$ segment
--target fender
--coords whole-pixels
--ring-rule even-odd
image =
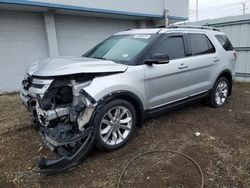
[[[120,91],[117,91],[110,93],[106,95],[98,101],[98,104],[104,104],[109,102],[114,99],[119,98],[126,100],[132,104],[135,108],[138,116],[138,123],[140,126],[145,118],[145,111],[143,105],[143,104],[140,99],[137,95],[129,91],[122,90],[118,90]]]
[[[224,76],[228,79],[229,83],[230,87],[229,85],[229,96],[231,96],[232,92],[232,88],[233,82],[232,78],[233,78],[232,72],[228,69],[226,69],[221,72],[220,73],[215,80],[213,86],[219,78],[223,76]]]

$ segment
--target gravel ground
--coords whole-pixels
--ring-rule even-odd
[[[233,95],[225,106],[219,109],[213,109],[202,103],[192,105],[182,109],[167,113],[145,122],[142,128],[139,129],[133,139],[123,148],[117,151],[111,153],[107,153],[94,150],[84,162],[73,171],[53,176],[42,176],[31,171],[35,167],[39,157],[51,155],[51,153],[42,143],[38,134],[31,126],[29,115],[21,103],[18,94],[0,95],[0,187],[114,187],[123,168],[132,157],[149,150],[166,149],[181,152],[188,155],[197,161],[203,170],[205,178],[205,187],[239,188],[243,187],[250,188],[250,84],[235,84],[234,87]],[[122,179],[121,187],[166,187],[179,188],[188,187],[192,188],[199,187],[200,183],[200,178],[199,173],[195,166],[191,162],[184,158],[173,154],[151,154],[143,157],[133,163],[126,172]],[[196,132],[201,132],[200,136],[195,135]]]

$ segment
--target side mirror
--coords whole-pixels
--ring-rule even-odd
[[[170,62],[170,58],[168,54],[164,53],[154,53],[156,54],[152,54],[151,57],[151,58],[145,60],[145,64],[151,65],[154,64],[166,64]]]

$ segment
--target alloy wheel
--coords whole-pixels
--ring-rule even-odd
[[[113,146],[122,143],[128,136],[131,130],[133,121],[132,116],[132,114],[129,109],[123,106],[117,106],[115,107],[110,109],[103,117],[100,128],[100,133],[102,141],[107,144]]]
[[[221,80],[218,84],[216,89],[215,96],[215,101],[218,106],[222,106],[225,102],[228,96],[228,84],[225,80]]]

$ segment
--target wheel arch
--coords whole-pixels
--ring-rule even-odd
[[[225,70],[221,72],[217,77],[215,82],[216,84],[216,81],[222,77],[224,77],[228,79],[229,83],[229,96],[231,96],[232,92],[233,79],[232,72],[229,70]]]
[[[110,93],[106,95],[100,100],[97,102],[100,104],[102,104],[110,102],[111,100],[118,99],[123,99],[131,103],[134,107],[136,111],[138,120],[138,125],[141,126],[144,119],[144,109],[143,104],[140,99],[137,95],[129,91],[116,91],[111,93]]]

